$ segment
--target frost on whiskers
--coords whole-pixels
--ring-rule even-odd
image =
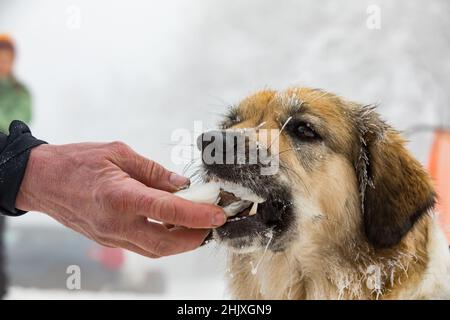
[[[265,257],[265,256],[270,245],[273,239],[273,230],[268,230],[264,235],[264,237],[268,238],[268,241],[265,247],[262,255],[256,264],[256,266],[253,261],[250,261],[251,269],[251,273],[252,275],[256,275],[258,271],[259,266]]]

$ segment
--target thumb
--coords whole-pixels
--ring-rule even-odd
[[[128,155],[119,157],[116,164],[132,178],[144,184],[149,187],[170,192],[174,192],[188,187],[190,183],[189,179],[168,170],[158,163],[140,155],[131,149],[128,149]]]

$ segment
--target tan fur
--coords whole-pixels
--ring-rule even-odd
[[[280,135],[280,161],[294,169],[298,176],[284,174],[279,177],[292,185],[295,205],[302,209],[291,232],[296,237],[283,252],[264,252],[264,247],[250,253],[229,252],[229,288],[231,297],[241,299],[395,299],[450,298],[449,283],[449,249],[433,217],[427,214],[423,215],[407,233],[398,244],[388,248],[376,248],[370,244],[365,233],[358,178],[353,163],[349,160],[360,152],[355,126],[355,109],[358,105],[323,91],[300,88],[294,88],[280,93],[268,90],[258,93],[244,100],[239,107],[241,122],[232,126],[236,128],[254,127],[265,121],[265,128],[280,128],[279,118],[294,98],[307,116],[320,118],[319,126],[323,126],[332,138],[327,149],[319,147],[314,149],[314,157],[321,160],[310,164],[301,163],[294,152],[288,152],[292,146],[286,134]],[[374,132],[368,131],[366,138],[375,152],[371,159],[375,185],[382,179],[399,179],[391,183],[405,192],[397,203],[399,211],[393,213],[393,221],[401,221],[414,200],[427,197],[432,190],[430,179],[403,146],[403,139],[388,127],[379,142]],[[252,266],[260,262],[256,275],[252,273]],[[378,162],[383,162],[383,170],[377,170]],[[383,192],[376,189],[372,192]]]

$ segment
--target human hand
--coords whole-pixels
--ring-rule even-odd
[[[115,142],[110,144],[90,143],[83,143],[57,146],[53,145],[42,145],[32,150],[16,203],[18,209],[26,211],[38,211],[46,213],[66,226],[105,246],[124,248],[145,256],[153,258],[175,254],[195,249],[200,246],[212,227],[217,227],[225,223],[226,217],[221,207],[205,204],[198,204],[179,198],[171,193],[189,185],[189,180],[168,171],[158,164],[139,155],[122,143]],[[172,229],[167,225],[176,225]]]

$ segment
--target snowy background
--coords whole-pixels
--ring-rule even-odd
[[[450,124],[450,4],[449,0],[345,1],[289,0],[281,1],[259,0],[122,1],[104,0],[0,0],[0,32],[10,33],[17,41],[19,53],[16,71],[18,77],[29,86],[34,98],[34,118],[32,129],[36,136],[58,144],[80,141],[99,141],[122,140],[141,153],[181,173],[184,166],[171,161],[172,131],[182,128],[193,130],[194,120],[203,120],[205,128],[214,125],[226,107],[254,91],[266,87],[280,89],[294,85],[319,87],[365,103],[379,102],[383,117],[399,129],[406,130],[418,124],[441,125]],[[105,271],[89,252],[96,251],[95,245],[58,226],[47,217],[35,212],[9,222],[10,268],[13,288],[8,298],[103,298],[149,297],[160,298],[225,298],[223,254],[214,247],[175,257],[151,261],[128,253],[125,266],[119,271]],[[71,264],[81,265],[83,290],[76,292],[65,291],[66,267]],[[410,148],[426,164],[430,134],[413,135]],[[369,29],[365,23],[369,16],[366,11],[371,4],[381,9],[381,29]]]

